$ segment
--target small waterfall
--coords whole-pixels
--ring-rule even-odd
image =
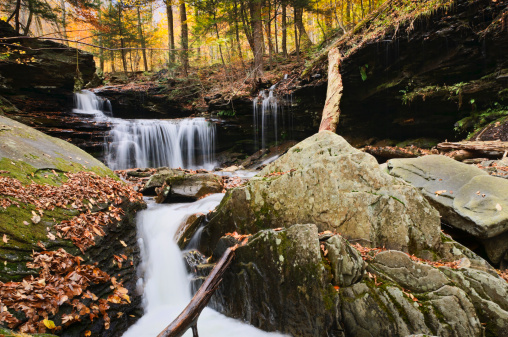
[[[106,99],[96,96],[92,91],[84,90],[78,93],[75,93],[74,98],[74,103],[76,107],[73,109],[73,113],[91,115],[99,119],[103,119],[105,117],[112,117],[112,109],[110,101]]]
[[[105,144],[106,150],[106,164],[112,169],[119,169],[141,167],[156,167],[167,166],[175,168],[179,167],[192,169],[203,168],[210,170],[214,168],[215,136],[215,125],[201,118],[193,119],[171,120],[122,120],[115,123]]]
[[[75,94],[75,106],[74,113],[92,116],[97,120],[109,122],[111,129],[104,142],[106,164],[113,170],[141,167],[159,167],[166,166],[174,168],[180,167],[194,169],[203,168],[211,170],[215,165],[214,157],[215,149],[215,124],[209,122],[203,118],[166,120],[126,120],[112,117],[112,111],[110,102],[97,96],[92,92],[86,90]]]
[[[275,142],[275,145],[278,145],[279,139],[285,140],[286,138],[292,136],[288,133],[292,133],[292,115],[290,110],[286,111],[286,102],[274,93],[278,83],[273,85],[267,90],[261,90],[258,95],[253,101],[253,117],[254,137],[255,149],[264,149],[269,145],[268,142]],[[287,75],[285,75],[284,80],[287,80]]]
[[[179,226],[190,215],[199,212],[207,212],[215,208],[223,198],[223,194],[214,194],[193,203],[164,205],[148,204],[148,209],[138,213],[137,217],[138,231],[138,240],[140,247],[142,262],[140,266],[140,278],[138,282],[138,288],[143,294],[144,314],[122,337],[151,337],[156,336],[179,315],[192,298],[189,275],[187,274],[181,252],[173,238]],[[209,308],[205,308],[199,317],[198,328],[200,335],[210,337],[236,337],[242,335],[252,337],[283,337],[278,333],[270,333],[259,330],[247,324],[224,316]],[[188,331],[184,336],[192,336],[192,332]]]

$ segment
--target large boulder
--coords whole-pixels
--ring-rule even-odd
[[[439,155],[431,155],[422,157],[409,159],[392,159],[387,164],[388,170],[391,175],[401,178],[418,188],[429,201],[440,213],[444,223],[464,231],[483,241],[490,259],[497,264],[505,257],[508,250],[508,244],[505,239],[508,226],[508,180],[497,177],[490,176],[484,171],[474,166],[461,163],[447,157]]]
[[[92,335],[115,336],[122,332],[140,316],[141,296],[135,292],[136,268],[140,260],[136,234],[135,212],[145,207],[142,197],[120,181],[106,166],[82,150],[64,141],[49,136],[0,115],[0,220],[3,238],[0,248],[0,299],[3,309],[0,318],[0,325],[12,327],[18,331],[31,333],[46,329],[42,321],[45,316],[59,328],[51,331],[63,336],[73,336],[84,335],[88,330]],[[10,314],[15,312],[15,320]]]
[[[287,227],[297,223],[315,223],[320,232],[327,230],[341,233],[344,237],[369,246],[390,248],[420,254],[436,250],[440,243],[440,222],[438,213],[429,204],[417,189],[383,172],[373,157],[352,147],[341,137],[333,133],[327,131],[316,134],[291,148],[287,153],[266,167],[244,187],[228,191],[215,215],[203,231],[201,247],[206,251],[212,250],[219,238],[227,232],[255,233],[261,229]]]
[[[209,173],[185,173],[182,175],[170,175],[165,179],[163,184],[157,191],[156,201],[159,203],[164,203],[179,202],[183,200],[197,200],[209,194],[220,193],[223,191],[222,177]]]

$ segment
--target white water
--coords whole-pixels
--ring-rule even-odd
[[[141,319],[126,332],[122,337],[151,337],[156,336],[179,315],[191,299],[190,280],[185,268],[182,253],[174,241],[173,237],[178,227],[189,215],[199,212],[205,213],[214,208],[218,205],[224,194],[216,194],[195,202],[186,204],[158,205],[150,204],[147,210],[138,213],[138,239],[141,249],[142,264],[140,270],[143,277],[138,283],[140,289],[144,290],[143,299],[143,304],[145,312]],[[277,334],[264,332],[244,323],[224,316],[206,307],[201,314],[198,323],[198,332],[201,337],[230,337],[246,336],[250,337],[265,336],[281,336]],[[189,330],[184,336],[191,336],[193,332]]]
[[[210,170],[215,167],[214,155],[215,149],[215,125],[202,118],[167,120],[126,120],[112,117],[111,104],[106,100],[97,97],[94,93],[85,90],[75,94],[75,101],[76,107],[72,112],[93,116],[96,120],[110,123],[112,128],[104,143],[106,164],[113,170],[141,167],[159,167],[166,166],[174,168],[180,167],[194,169],[202,168]]]
[[[253,101],[253,123],[255,139],[254,140],[256,149],[265,149],[268,141],[274,141],[276,146],[278,143],[279,135],[288,136],[288,132],[291,133],[292,127],[292,115],[284,109],[284,105],[281,99],[274,94],[274,91],[279,83],[273,85],[267,90],[261,90],[258,95]],[[288,77],[285,75],[284,80]],[[292,104],[292,96],[291,98],[291,106]]]

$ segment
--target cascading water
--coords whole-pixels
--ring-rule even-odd
[[[195,202],[186,204],[161,205],[149,204],[148,209],[138,214],[138,240],[141,250],[142,263],[140,272],[143,276],[139,279],[138,287],[143,293],[143,304],[145,312],[141,319],[125,333],[122,337],[151,337],[156,336],[175,319],[191,300],[190,281],[185,268],[180,249],[174,241],[173,237],[179,226],[189,215],[201,212],[207,212],[220,203],[224,194],[215,194]],[[200,315],[198,322],[198,330],[202,336],[211,337],[235,337],[243,335],[251,337],[266,336],[280,336],[280,334],[267,333],[248,325],[224,316],[206,307]],[[192,336],[190,329],[184,336]]]
[[[76,108],[72,112],[94,116],[95,120],[111,123],[111,130],[105,140],[105,157],[106,163],[112,170],[142,167],[158,167],[167,166],[175,168],[179,167],[192,169],[203,168],[211,170],[215,165],[214,159],[215,145],[215,125],[202,118],[171,120],[126,120],[112,117],[110,102],[100,98],[90,91],[83,91],[75,95]]]
[[[280,138],[284,139],[289,136],[292,131],[292,116],[291,111],[286,111],[284,102],[281,98],[276,96],[274,93],[278,83],[269,88],[268,90],[261,90],[258,95],[253,101],[253,117],[254,137],[255,149],[265,149],[269,142],[274,142],[276,146]],[[286,80],[287,76],[283,78]]]

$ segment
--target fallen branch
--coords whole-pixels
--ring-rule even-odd
[[[438,143],[437,148],[441,151],[463,150],[473,152],[477,155],[481,154],[482,156],[495,157],[502,157],[506,150],[508,152],[508,142],[498,141],[465,141],[463,142],[448,142]]]
[[[159,334],[158,337],[180,337],[190,328],[192,329],[194,337],[198,337],[197,328],[197,321],[201,312],[206,306],[222,280],[223,275],[231,263],[234,257],[234,253],[235,247],[231,248],[228,248],[214,267],[205,281],[196,293],[191,301],[178,317]]]

